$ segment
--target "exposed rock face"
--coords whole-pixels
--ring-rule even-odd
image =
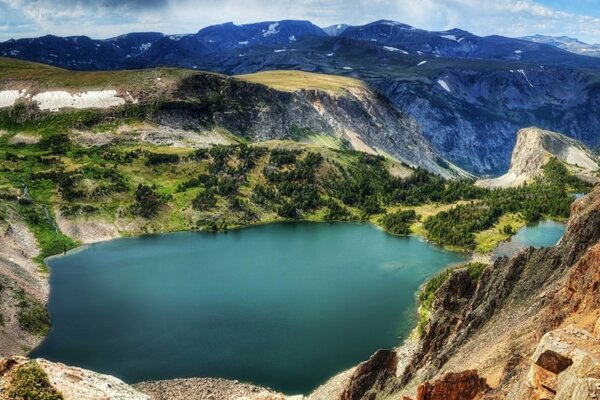
[[[47,374],[50,385],[61,394],[64,400],[102,399],[121,400],[151,400],[148,396],[135,390],[130,386],[111,376],[99,374],[94,372],[78,368],[71,367],[58,363],[54,363],[41,359],[34,360],[42,369]],[[0,365],[4,366],[0,371],[0,388],[7,390],[11,384],[11,378],[13,373],[17,371],[20,367],[30,362],[28,358],[20,357],[0,360]],[[0,398],[2,398],[2,390],[0,390]]]
[[[575,202],[572,208],[572,215],[563,238],[555,248],[523,251],[511,259],[501,258],[484,271],[476,286],[466,274],[457,269],[439,290],[433,305],[431,320],[420,341],[419,348],[401,377],[398,388],[411,386],[436,377],[445,372],[460,371],[466,368],[481,368],[488,374],[498,372],[497,384],[508,390],[516,382],[524,381],[530,367],[522,353],[528,356],[534,353],[538,341],[534,333],[547,323],[549,317],[546,310],[560,310],[567,305],[566,312],[556,323],[545,330],[551,329],[584,305],[591,310],[598,310],[597,292],[600,281],[596,275],[598,267],[596,246],[600,238],[600,187],[596,187],[589,195]],[[554,354],[562,354],[556,351],[552,353],[541,352],[536,359],[536,369],[543,368],[546,374],[537,373],[537,380],[551,382],[553,377],[562,370],[572,370],[568,365],[569,361]],[[570,300],[554,304],[556,296]],[[569,278],[565,280],[566,272],[570,271]],[[595,318],[589,330],[597,323]]]
[[[183,80],[171,96],[171,100],[162,104],[154,116],[155,121],[163,125],[204,130],[219,126],[237,135],[250,138],[257,141],[290,137],[299,129],[347,139],[354,148],[366,152],[377,153],[381,148],[398,159],[414,166],[419,166],[446,177],[467,176],[465,172],[444,161],[423,136],[417,124],[410,118],[398,111],[386,98],[365,88],[355,87],[346,90],[341,94],[335,94],[320,90],[306,89],[290,92],[275,90],[262,85],[211,74],[197,74]]]
[[[458,373],[450,373],[446,374],[439,379],[431,383],[427,382],[420,385],[418,389],[416,400],[471,400],[476,398],[489,389],[485,379],[481,378],[474,369]]]
[[[379,350],[368,360],[358,365],[352,374],[344,390],[338,400],[357,400],[375,398],[376,394],[384,389],[389,380],[394,379],[398,360],[396,352],[392,350]]]
[[[598,179],[594,174],[600,167],[597,159],[589,149],[577,141],[555,132],[546,131],[536,128],[527,128],[519,131],[513,152],[509,171],[504,175],[497,178],[479,181],[478,184],[485,187],[514,187],[519,186],[543,174],[543,168],[551,157],[556,157],[582,178],[594,181]]]
[[[592,399],[600,397],[600,344],[588,331],[571,326],[547,333],[543,337],[531,359],[532,363],[527,378],[510,392],[506,399],[532,399],[539,400],[544,399],[577,400]]]
[[[0,223],[0,318],[2,322],[0,329],[0,357],[17,354],[22,354],[39,344],[42,338],[23,329],[18,322],[19,300],[15,297],[15,293],[21,290],[29,297],[42,304],[46,303],[48,297],[49,289],[46,274],[41,273],[38,266],[32,259],[39,254],[39,249],[35,238],[24,222],[20,220],[13,214],[9,214],[8,220]]]
[[[191,378],[189,379],[178,379],[137,383],[133,387],[142,392],[150,396],[151,400],[286,400],[285,396],[270,390],[249,384],[224,379],[212,378]]]

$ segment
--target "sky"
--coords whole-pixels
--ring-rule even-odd
[[[516,37],[538,33],[557,36],[564,35],[578,38],[589,43],[600,43],[600,0],[50,0],[0,0],[0,41],[16,38],[33,37],[51,34],[62,36],[85,35],[99,39],[106,38],[129,32],[152,31],[170,34],[195,32],[208,25],[232,21],[237,24],[286,19],[307,19],[320,26],[344,23],[358,25],[381,19],[395,20],[428,30],[464,29],[480,35],[497,34]]]

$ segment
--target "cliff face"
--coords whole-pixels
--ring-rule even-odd
[[[298,132],[323,134],[348,141],[354,149],[374,154],[380,152],[386,153],[410,165],[422,167],[448,178],[467,175],[465,172],[444,161],[423,136],[416,122],[394,108],[386,98],[373,92],[363,85],[344,89],[336,93],[327,90],[311,89],[301,89],[294,91],[281,91],[266,86],[211,74],[198,74],[186,78],[173,92],[172,99],[159,106],[154,118],[159,123],[180,128],[208,129],[221,126],[233,134],[257,141],[288,138],[298,136]]]
[[[39,255],[39,249],[35,238],[24,222],[13,214],[9,214],[7,219],[0,222],[0,357],[12,354],[19,354],[31,350],[40,343],[42,339],[41,332],[35,327],[19,321],[23,314],[37,305],[45,304],[48,298],[49,288],[46,274],[40,271],[39,266],[31,259]]]
[[[370,362],[336,377],[310,397],[316,399],[333,398],[371,399],[373,394],[386,399],[482,399],[539,400],[543,399],[586,400],[597,398],[600,393],[600,186],[596,186],[590,194],[574,203],[565,234],[557,246],[545,249],[526,249],[510,259],[502,257],[489,265],[477,282],[463,269],[454,270],[437,292],[432,309],[430,320],[418,341],[408,343],[396,351],[398,358],[395,374],[389,373],[389,367]],[[360,391],[349,391],[357,382],[374,384],[360,386]],[[352,393],[353,397],[342,397],[344,393]],[[330,397],[316,396],[326,392]]]
[[[565,235],[556,247],[548,249],[526,249],[511,259],[501,258],[486,269],[476,285],[464,271],[456,270],[437,293],[431,319],[419,343],[419,348],[397,382],[394,391],[411,392],[421,381],[432,380],[433,385],[441,385],[443,380],[436,383],[435,378],[446,372],[460,372],[466,368],[475,369],[488,380],[493,389],[485,390],[487,398],[532,399],[591,399],[600,383],[600,341],[597,340],[600,310],[600,187],[596,187],[589,195],[575,202]]]
[[[125,118],[131,117],[155,124],[154,132],[147,132],[136,139],[157,144],[191,144],[197,146],[232,141],[232,134],[253,141],[284,139],[311,141],[311,136],[320,135],[339,145],[348,145],[359,151],[389,155],[410,165],[424,168],[448,178],[469,175],[445,161],[429,143],[414,120],[397,110],[387,98],[374,92],[363,82],[353,79],[317,74],[308,75],[290,71],[280,73],[279,85],[263,85],[260,78],[249,76],[238,78],[186,70],[115,71],[100,74],[78,73],[23,63],[7,66],[16,70],[9,78],[0,83],[0,109],[11,113],[13,105],[25,105],[29,108],[15,117],[19,122],[53,113],[88,109],[97,111],[99,121],[121,122]],[[85,126],[76,133],[83,143],[105,144],[115,138],[86,131]],[[290,81],[298,83],[292,90],[282,89],[281,84]],[[0,59],[0,69],[7,62]]]
[[[497,178],[479,181],[479,185],[486,187],[514,187],[519,186],[543,174],[543,168],[551,157],[555,157],[561,161],[575,174],[590,181],[597,181],[595,174],[600,167],[596,156],[586,147],[577,141],[555,132],[545,131],[538,128],[527,128],[519,131],[511,159],[510,168],[506,174]]]

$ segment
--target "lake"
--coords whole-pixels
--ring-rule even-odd
[[[494,250],[492,258],[495,259],[504,256],[510,257],[523,249],[531,246],[536,248],[545,247],[551,247],[557,244],[562,237],[565,231],[565,224],[549,220],[528,225],[522,228],[508,241],[502,243]]]
[[[116,240],[85,247],[64,256],[49,259],[51,291],[49,310],[53,323],[49,336],[31,355],[114,375],[128,382],[198,376],[231,378],[266,386],[288,393],[307,393],[333,375],[366,359],[377,349],[395,347],[415,325],[415,292],[426,279],[447,266],[465,260],[462,256],[435,247],[416,237],[394,237],[369,224],[337,224],[283,223],[248,228],[223,234],[188,232]]]

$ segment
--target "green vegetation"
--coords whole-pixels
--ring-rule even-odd
[[[59,230],[55,216],[59,212],[68,219],[91,218],[128,227],[126,234],[201,229],[214,231],[261,222],[285,219],[295,220],[328,221],[369,220],[396,234],[418,233],[441,245],[463,250],[487,252],[524,223],[547,217],[564,218],[568,216],[572,192],[586,192],[588,186],[569,173],[559,161],[551,160],[546,167],[546,178],[521,188],[502,190],[488,190],[475,186],[471,180],[448,181],[423,169],[414,169],[385,157],[349,150],[342,145],[323,147],[286,141],[270,142],[259,145],[238,144],[214,146],[197,150],[154,146],[121,140],[97,147],[84,147],[66,133],[73,129],[92,131],[109,126],[116,130],[116,121],[142,121],[151,110],[133,105],[107,114],[97,110],[78,110],[61,113],[33,113],[22,105],[0,111],[0,128],[7,132],[0,139],[0,169],[4,190],[17,194],[18,202],[0,199],[0,204],[16,204],[16,211],[32,229],[42,249],[40,259],[74,248],[78,244]],[[11,139],[16,133],[34,135],[42,139],[36,144],[11,144]],[[303,136],[318,134],[297,128],[291,131]]]
[[[417,220],[417,216],[414,210],[407,210],[405,211],[400,211],[390,214],[386,214],[383,218],[381,222],[384,228],[388,231],[394,234],[399,235],[407,235],[412,232],[410,230],[410,225]]]
[[[17,318],[20,326],[29,333],[40,336],[44,336],[48,334],[51,324],[46,308],[36,300],[28,295],[23,290],[19,290],[14,293],[15,300],[17,300],[19,309],[17,314]]]
[[[429,321],[430,315],[437,291],[439,290],[453,272],[458,269],[465,269],[474,284],[478,282],[483,272],[487,266],[487,264],[476,262],[469,263],[446,269],[436,275],[427,282],[421,289],[418,295],[419,307],[419,322],[417,330],[420,335]]]
[[[544,218],[550,218],[563,219],[568,218],[572,199],[572,193],[589,191],[590,185],[570,174],[564,165],[556,159],[551,159],[544,168],[544,177],[530,184],[521,187],[502,190],[494,190],[483,192],[478,201],[462,205],[440,213],[427,219],[423,225],[427,232],[427,237],[434,242],[444,245],[470,250],[475,250],[478,246],[476,233],[489,229],[495,226],[503,215],[512,214],[520,214],[526,223],[536,222]],[[499,227],[500,233],[506,237],[514,232],[514,227],[510,223]]]
[[[9,400],[62,400],[63,396],[51,386],[47,375],[37,362],[31,361],[17,368],[11,378],[10,387],[6,390],[6,395]]]

